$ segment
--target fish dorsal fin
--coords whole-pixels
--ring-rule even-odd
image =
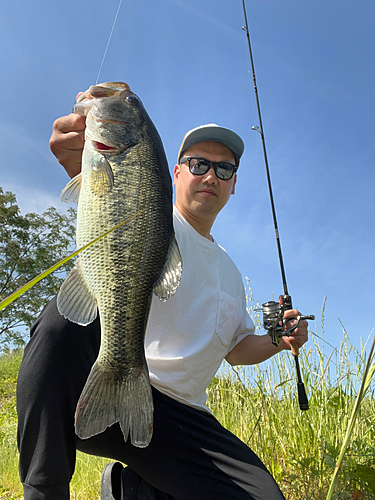
[[[169,299],[176,291],[180,283],[182,271],[182,260],[178,245],[174,235],[173,235],[169,249],[168,255],[160,277],[154,286],[154,293],[158,296],[160,300],[165,301]]]
[[[90,173],[90,187],[92,192],[96,195],[102,195],[109,192],[112,188],[114,184],[114,175],[111,166],[105,156],[100,155],[98,159],[93,163]]]
[[[78,203],[82,180],[82,175],[80,172],[79,174],[71,179],[62,191],[60,197],[61,201],[66,203],[73,202]]]
[[[70,321],[80,325],[85,326],[93,322],[97,315],[97,304],[95,298],[90,291],[88,287],[81,268],[80,260],[79,258],[75,266],[70,272],[61,287],[57,297],[57,307],[60,314]]]

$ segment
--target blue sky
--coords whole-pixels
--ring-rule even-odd
[[[368,337],[375,323],[374,249],[374,93],[375,5],[372,0],[353,2],[346,0],[303,2],[296,0],[246,0],[263,122],[289,291],[295,304],[303,313],[317,315],[317,325],[311,324],[311,329],[321,334],[320,317],[323,300],[326,295],[325,339],[338,347],[342,338],[341,320],[355,346]],[[214,225],[213,235],[235,261],[244,277],[249,277],[254,296],[263,303],[282,292],[282,287],[261,146],[260,135],[250,129],[258,121],[252,84],[241,0],[123,0],[99,81],[125,81],[142,100],[162,137],[172,172],[181,140],[186,131],[200,124],[214,122],[233,129],[243,137],[246,147],[239,171],[236,192]],[[45,0],[15,2],[3,2],[0,8],[0,59],[2,74],[0,126],[1,149],[0,186],[15,193],[22,211],[42,211],[50,205],[66,210],[58,200],[68,177],[49,151],[48,142],[54,119],[70,112],[77,92],[95,83],[119,1],[71,0],[52,2]]]

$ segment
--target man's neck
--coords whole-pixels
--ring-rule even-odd
[[[203,218],[190,213],[184,210],[176,203],[175,205],[180,213],[189,224],[201,235],[211,241],[213,241],[211,234],[211,229],[216,217],[213,218],[206,216]]]

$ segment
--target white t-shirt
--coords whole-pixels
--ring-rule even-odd
[[[238,269],[222,247],[202,236],[182,217],[178,210],[174,206],[174,228],[183,263],[180,286],[174,295],[164,303],[155,296],[153,297],[145,339],[146,358],[148,363],[151,384],[161,392],[187,405],[207,410],[206,403],[207,398],[206,389],[227,354],[247,335],[254,333],[254,325],[246,310],[244,285]]]

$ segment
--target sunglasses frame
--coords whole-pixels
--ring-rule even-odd
[[[192,175],[200,176],[204,175],[209,171],[211,167],[213,168],[216,176],[219,180],[227,181],[233,178],[234,175],[237,171],[238,167],[239,166],[228,162],[214,162],[202,157],[182,157],[180,160],[180,164],[185,163],[183,162],[188,162],[188,166],[189,170]],[[199,173],[193,172],[191,164],[191,160],[202,160],[207,163],[207,169],[204,173]],[[222,164],[226,165],[230,165],[233,169],[230,178],[224,179],[218,176],[217,170]]]

